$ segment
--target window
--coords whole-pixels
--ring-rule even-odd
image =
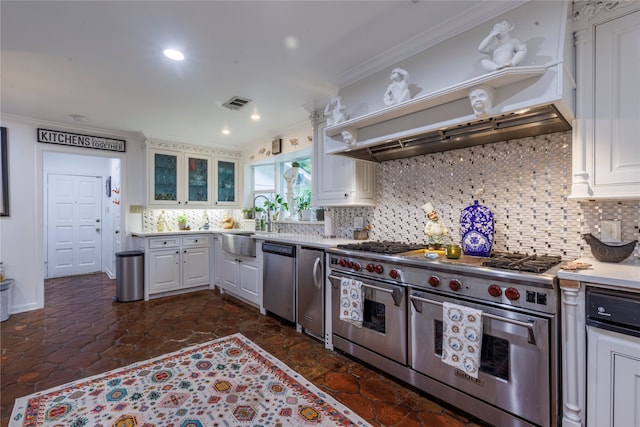
[[[272,164],[258,165],[252,166],[253,180],[252,196],[251,200],[255,200],[259,196],[264,196],[270,200],[273,200],[276,194],[281,194],[287,202],[289,206],[289,213],[294,216],[296,212],[295,198],[306,192],[311,193],[311,157],[307,156],[297,159],[292,159]],[[255,203],[256,207],[262,208],[264,203],[264,198],[259,198]],[[297,162],[297,174],[293,174],[293,164]]]

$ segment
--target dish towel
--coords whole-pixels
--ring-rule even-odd
[[[443,332],[442,361],[463,371],[474,378],[478,378],[478,373],[480,366],[482,335],[483,328],[482,323],[482,311],[480,310],[445,302],[443,305]]]
[[[363,313],[363,301],[362,282],[357,280],[345,278],[341,278],[340,295],[340,304],[341,308],[340,315],[340,320],[346,321],[358,327],[362,327]]]

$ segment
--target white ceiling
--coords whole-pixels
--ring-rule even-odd
[[[271,139],[308,120],[309,113],[322,108],[339,88],[381,70],[440,41],[519,5],[522,1],[364,1],[46,1],[2,1],[0,5],[1,83],[0,110],[2,114],[128,132],[141,132],[145,137],[220,147],[241,147],[252,142]],[[239,112],[225,109],[220,105],[233,96],[245,97],[254,100]],[[181,62],[174,62],[161,55],[166,47],[180,48],[187,58]],[[255,109],[262,117],[258,123],[248,118]],[[69,115],[83,115],[88,120],[80,124]],[[220,134],[225,125],[231,130],[230,136]]]

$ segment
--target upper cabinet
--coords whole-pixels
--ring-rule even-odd
[[[218,206],[237,206],[239,197],[238,172],[238,167],[239,163],[237,159],[227,158],[216,158],[215,161],[216,178],[215,183],[215,199],[214,204]]]
[[[214,150],[208,148],[174,144],[166,142],[147,141],[149,173],[148,188],[149,206],[208,208],[220,206],[229,207],[238,206],[238,193],[239,185],[238,164],[239,153],[218,153]]]
[[[314,142],[312,156],[313,169],[312,186],[313,206],[375,206],[375,179],[376,163],[353,159],[338,155],[325,154],[324,122],[315,122],[314,127]]]
[[[640,199],[640,144],[638,140],[638,122],[640,118],[640,105],[637,94],[637,77],[640,73],[640,9],[637,2],[631,3],[620,2],[611,9],[588,8],[583,2],[576,2],[574,6],[577,73],[576,79],[577,89],[576,97],[577,103],[576,125],[574,129],[572,199]]]

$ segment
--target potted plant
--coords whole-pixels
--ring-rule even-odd
[[[280,194],[276,194],[273,201],[265,201],[264,204],[265,210],[272,214],[271,215],[272,220],[277,221],[280,211],[283,210],[288,211],[288,204]]]
[[[187,227],[187,215],[185,214],[180,214],[182,215],[178,215],[177,218],[178,226],[180,230],[185,230]]]
[[[244,208],[240,211],[242,211],[243,217],[245,219],[253,219],[254,215],[254,209],[252,208]]]
[[[311,190],[305,187],[294,199],[296,207],[298,212],[298,216],[300,220],[310,220],[310,213],[309,209],[311,205]]]

